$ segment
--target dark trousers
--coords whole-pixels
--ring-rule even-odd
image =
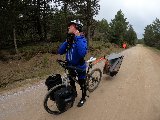
[[[72,81],[72,77],[77,77],[76,76],[79,78],[78,81],[82,91],[82,99],[85,99],[86,95],[86,75],[86,71],[82,72],[78,72],[71,70],[70,69],[69,74],[72,76],[71,78],[70,76],[70,84],[76,91],[76,87],[75,82],[73,79]],[[78,77],[80,76],[85,76],[85,77],[81,78]]]

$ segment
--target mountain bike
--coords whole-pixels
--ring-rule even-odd
[[[61,111],[57,109],[57,106],[54,100],[52,98],[51,100],[51,95],[55,94],[55,91],[59,90],[61,88],[71,87],[70,85],[70,81],[73,80],[78,84],[79,84],[78,79],[79,78],[70,76],[69,72],[68,72],[69,70],[84,71],[84,70],[77,68],[74,66],[69,66],[65,63],[67,62],[62,60],[57,60],[58,64],[63,68],[64,68],[65,74],[61,77],[62,79],[62,83],[55,86],[50,89],[47,93],[44,99],[44,107],[47,112],[51,114],[59,114],[63,112],[64,112],[64,111]],[[102,73],[100,69],[98,68],[96,68],[92,69],[94,65],[94,63],[93,62],[97,59],[92,57],[87,61],[86,62],[88,63],[88,67],[86,73],[86,89],[88,92],[86,93],[92,92],[97,88],[100,82],[102,77]],[[70,108],[73,106],[74,102],[73,101],[69,103],[67,103],[68,108],[67,107],[65,111]],[[70,79],[68,78],[72,77],[72,79]],[[87,96],[89,97],[88,93]]]

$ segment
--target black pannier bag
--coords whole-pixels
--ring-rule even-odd
[[[49,91],[52,87],[53,87],[59,84],[62,84],[62,79],[60,74],[55,74],[51,76],[50,76],[46,79],[45,84],[47,87]]]
[[[123,59],[124,56],[120,54],[113,53],[111,54],[107,57],[109,64],[105,64],[104,68],[103,73],[105,73],[113,77],[113,76],[117,74],[121,66]]]
[[[45,82],[46,87],[47,85],[48,90],[49,92],[49,90],[57,85],[62,84],[62,79],[60,74],[53,74],[53,75],[48,77]],[[55,99],[54,98],[54,94],[56,90],[54,90],[50,95],[50,99],[54,101]]]
[[[53,97],[55,97],[55,101],[58,109],[59,111],[63,112],[72,107],[74,103],[76,94],[74,93],[76,93],[71,86],[66,86],[68,87],[64,87],[60,89],[55,92],[55,96]]]

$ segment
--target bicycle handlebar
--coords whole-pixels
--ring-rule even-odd
[[[67,69],[74,69],[72,70],[82,71],[83,73],[84,70],[76,67],[74,66],[67,66]]]
[[[70,69],[74,70],[81,71],[83,72],[84,70],[76,67],[74,66],[67,66],[67,62],[62,60],[57,60],[57,61],[62,67],[66,69]]]
[[[57,62],[60,63],[58,64],[64,68],[66,67],[67,62],[62,60],[58,60],[57,58]]]

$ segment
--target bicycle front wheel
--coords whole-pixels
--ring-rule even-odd
[[[55,91],[61,89],[63,87],[67,87],[63,84],[60,84],[50,89],[46,95],[44,99],[44,108],[48,113],[57,115],[61,113],[58,109],[53,97]]]
[[[102,73],[100,69],[98,68],[95,69],[94,68],[88,76],[88,90],[89,92],[93,92],[98,86],[100,82],[102,77]]]

